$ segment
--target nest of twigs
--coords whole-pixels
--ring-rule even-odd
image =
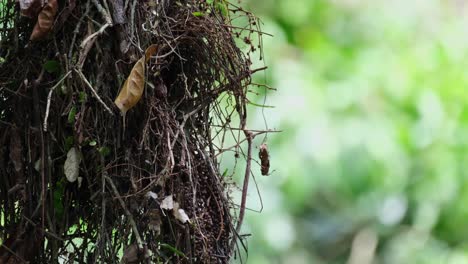
[[[59,260],[66,263],[227,263],[234,253],[240,224],[243,218],[244,198],[239,218],[231,216],[233,205],[229,197],[229,179],[221,176],[217,159],[224,149],[212,140],[237,127],[236,135],[249,143],[247,158],[250,165],[252,133],[245,128],[247,95],[252,73],[249,55],[240,51],[235,42],[236,37],[254,48],[249,35],[259,32],[256,19],[249,13],[225,1],[185,0],[116,0],[58,1],[58,9],[52,20],[52,29],[39,39],[30,41],[40,11],[49,1],[33,0],[40,5],[36,10],[21,10],[28,0],[5,0],[0,5],[0,200],[0,263],[55,263]],[[124,122],[114,100],[133,66],[150,44],[158,44],[158,51],[148,62],[143,96],[136,106],[128,111]],[[74,179],[65,173],[64,164],[70,162],[78,168]],[[246,18],[246,28],[231,26],[230,20],[240,17]],[[231,124],[233,119],[240,120],[239,124]],[[230,151],[240,151],[238,145]]]

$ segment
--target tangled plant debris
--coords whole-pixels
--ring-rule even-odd
[[[251,171],[253,137],[270,131],[249,131],[246,125],[247,117],[248,92],[261,86],[251,86],[251,74],[264,69],[251,69],[250,55],[262,45],[252,43],[253,35],[262,36],[257,18],[236,5],[222,0],[84,0],[2,0],[0,5],[0,203],[1,226],[0,231],[0,263],[55,263],[58,259],[71,263],[228,263],[240,246],[239,233],[245,210],[246,192]],[[246,159],[246,165],[242,199],[238,212],[230,197],[231,181],[220,174],[217,159],[227,149]],[[234,135],[239,144],[228,148],[214,142],[214,138],[224,139],[227,133]],[[251,49],[244,54],[236,44],[236,39],[244,41]],[[231,21],[240,18],[247,20],[245,27],[232,26]],[[242,150],[240,142],[247,142],[246,152]]]

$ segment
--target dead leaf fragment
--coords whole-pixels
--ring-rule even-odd
[[[268,149],[267,145],[264,143],[260,146],[259,151],[259,158],[261,162],[261,171],[262,175],[266,176],[269,174],[270,164]]]
[[[57,0],[49,0],[42,10],[38,15],[38,19],[33,30],[31,34],[30,39],[32,41],[38,40],[43,38],[51,31],[58,8],[58,5]]]
[[[124,116],[127,111],[135,106],[141,98],[144,89],[145,83],[145,65],[149,60],[152,55],[157,51],[157,45],[154,44],[146,49],[145,56],[140,59],[136,62],[124,84],[119,94],[114,102],[119,109]]]
[[[156,200],[158,197],[159,196],[155,193],[151,191],[150,191],[146,193],[146,197],[149,199],[152,199]]]
[[[40,172],[41,160],[41,158],[39,158],[34,164],[34,169],[38,172]]]
[[[174,202],[172,195],[169,195],[161,202],[160,207],[161,209],[168,210],[172,210],[172,212],[173,216],[181,222],[183,223],[190,222],[190,220],[188,216],[183,209],[180,209],[179,204],[180,203]]]
[[[183,209],[180,208],[179,203],[175,202],[174,201],[173,212],[173,216],[178,220],[183,223],[190,222],[190,220],[188,216]]]
[[[161,203],[160,206],[161,209],[169,210],[172,210],[174,207],[174,203],[172,195],[167,196]]]
[[[67,158],[64,164],[64,172],[66,177],[69,182],[75,182],[77,179],[79,175],[79,166],[81,161],[81,157],[79,152],[74,147],[69,150],[67,154]]]
[[[190,222],[190,220],[188,216],[183,209],[177,209],[179,210],[174,210],[174,212],[173,213],[175,218],[179,220],[179,221],[183,223]]]

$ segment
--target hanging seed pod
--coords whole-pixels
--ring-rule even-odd
[[[42,39],[50,32],[53,26],[54,20],[58,9],[58,5],[57,0],[49,0],[42,10],[38,15],[38,19],[32,32],[30,38],[31,41],[34,41]]]
[[[266,176],[269,174],[270,164],[268,149],[266,144],[264,143],[260,146],[259,151],[259,158],[261,162],[261,171],[262,175]]]

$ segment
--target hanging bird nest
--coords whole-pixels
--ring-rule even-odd
[[[238,217],[232,214],[234,207],[229,195],[230,179],[220,174],[217,158],[223,151],[222,143],[216,145],[213,140],[235,129],[237,141],[248,141],[246,181],[250,172],[253,133],[246,129],[248,92],[255,69],[251,69],[250,55],[258,46],[251,43],[252,34],[261,35],[257,19],[239,7],[222,0],[117,0],[113,1],[99,0],[5,0],[0,2],[0,163],[0,263],[55,263],[60,259],[68,263],[228,263],[234,253],[245,208],[245,189]],[[250,47],[249,53],[240,52],[236,39]],[[246,20],[245,27],[232,26],[231,21],[240,18]],[[229,149],[242,153],[239,145]]]

